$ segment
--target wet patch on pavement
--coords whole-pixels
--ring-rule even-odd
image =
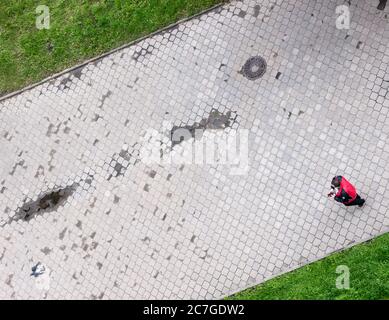
[[[226,113],[222,113],[216,109],[212,109],[208,117],[202,119],[199,123],[195,122],[195,123],[191,125],[177,126],[173,126],[170,132],[170,137],[172,149],[176,145],[193,138],[202,138],[202,133],[206,130],[214,130],[219,129],[223,130],[232,126],[236,121],[237,116],[236,112],[232,111],[227,111]]]
[[[385,9],[387,2],[387,0],[379,0],[379,5],[378,3],[377,9],[383,11]]]
[[[38,199],[24,203],[22,207],[17,210],[15,216],[12,220],[20,220],[29,221],[38,214],[41,214],[57,210],[60,206],[64,204],[67,199],[74,193],[76,185],[71,186],[55,190],[44,194],[38,197]]]

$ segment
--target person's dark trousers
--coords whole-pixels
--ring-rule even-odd
[[[347,206],[356,206],[354,205],[362,206],[365,202],[364,198],[363,200],[358,194],[356,198],[356,199],[349,203],[345,204]]]

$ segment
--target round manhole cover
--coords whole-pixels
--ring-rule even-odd
[[[257,79],[261,77],[265,74],[267,66],[265,59],[259,56],[255,56],[248,59],[244,65],[242,69],[242,74],[247,78],[251,80],[253,80]]]

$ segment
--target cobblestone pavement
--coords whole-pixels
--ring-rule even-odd
[[[235,1],[147,38],[6,99],[0,101],[0,231],[0,298],[49,298],[144,299],[219,298],[324,256],[332,252],[389,230],[388,208],[389,154],[388,135],[389,41],[388,8],[377,10],[378,1],[249,1]],[[159,131],[161,156],[168,154],[174,159],[202,139],[188,138],[174,145],[170,140],[173,128],[217,130],[223,133],[248,132],[248,167],[234,172],[234,167],[224,163],[188,164],[143,161],[141,153],[145,144]],[[337,174],[345,175],[368,201],[364,208],[346,208],[326,198],[331,178]],[[337,29],[338,5],[350,6],[350,29]],[[39,261],[42,274],[33,276],[31,270]]]

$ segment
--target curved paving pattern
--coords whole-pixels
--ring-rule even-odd
[[[349,30],[337,30],[336,25],[336,5],[343,5],[345,1],[236,1],[173,27],[0,102],[0,298],[93,298],[97,299],[218,298],[321,257],[354,243],[388,231],[389,131],[388,69],[389,49],[388,9],[377,10],[378,1],[350,1],[351,25]],[[163,134],[160,144],[164,151],[175,156],[194,141],[190,138],[173,147],[168,138],[174,128],[187,128],[191,133],[200,128],[228,131],[249,129],[248,152],[249,167],[247,173],[233,174],[222,164],[191,165],[145,163],[140,156],[142,144],[151,128]],[[345,174],[368,200],[364,209],[342,207],[326,198],[330,179],[334,174]],[[246,61],[255,55],[266,59],[267,71],[261,78],[249,80],[241,72]],[[32,276],[31,269],[39,262],[46,268],[42,275]]]

